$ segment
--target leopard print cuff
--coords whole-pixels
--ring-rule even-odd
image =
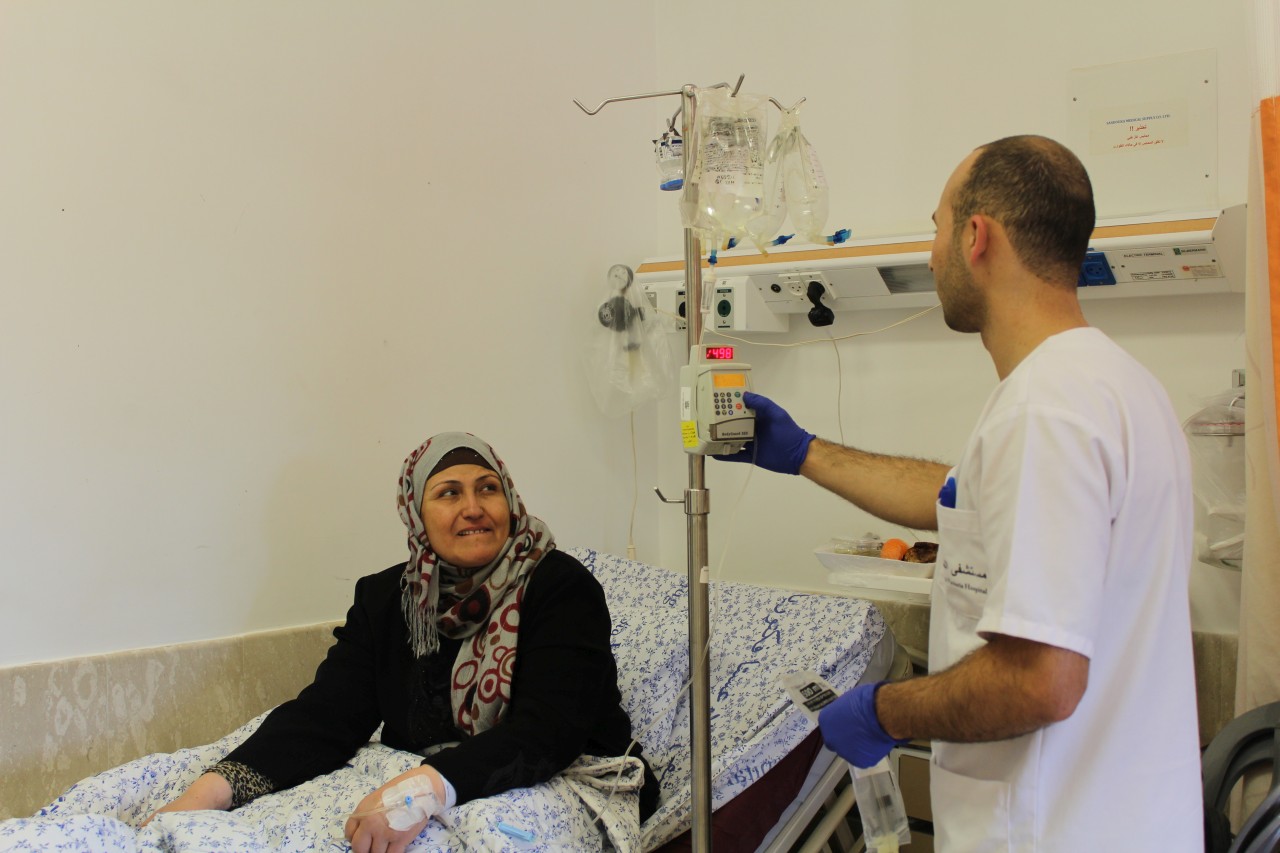
[[[261,796],[272,792],[275,787],[271,780],[252,768],[238,762],[230,761],[221,761],[208,770],[227,779],[232,791],[232,809],[238,808]]]

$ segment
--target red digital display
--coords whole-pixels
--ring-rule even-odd
[[[734,357],[734,347],[730,346],[707,346],[705,349],[705,360],[721,360],[732,361]]]

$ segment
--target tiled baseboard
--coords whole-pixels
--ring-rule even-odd
[[[293,696],[311,681],[332,640],[336,621],[208,641],[144,649],[0,669],[0,819],[32,815],[78,780],[146,754],[210,743],[265,710]]]

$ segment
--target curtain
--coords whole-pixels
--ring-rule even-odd
[[[1237,716],[1259,706],[1280,700],[1280,430],[1276,429],[1280,414],[1280,350],[1274,343],[1280,336],[1280,77],[1277,52],[1280,47],[1280,19],[1275,0],[1253,0],[1255,107],[1252,119],[1246,272],[1246,395],[1246,534],[1241,586],[1241,605],[1235,710]],[[1247,780],[1235,819],[1250,814],[1267,791],[1266,777]]]
[[[1280,335],[1280,81],[1277,77],[1277,28],[1280,24],[1274,0],[1255,0],[1254,13],[1256,39],[1255,83],[1259,98],[1253,121],[1249,196],[1246,274],[1246,344],[1247,354],[1246,459],[1247,533],[1241,587],[1240,637],[1235,708],[1237,716],[1255,707],[1280,700],[1280,501],[1280,433],[1277,429],[1280,370],[1280,351],[1273,344]]]

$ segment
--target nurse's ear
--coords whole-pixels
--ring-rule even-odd
[[[988,251],[991,234],[991,223],[986,217],[980,214],[972,214],[966,222],[962,237],[965,242],[962,248],[971,268],[985,260]]]

